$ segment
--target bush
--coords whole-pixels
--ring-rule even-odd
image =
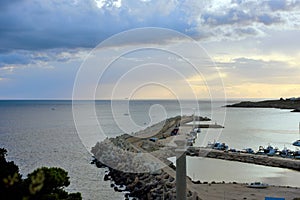
[[[26,179],[22,179],[22,177],[19,171],[19,167],[12,161],[6,161],[7,150],[3,148],[0,148],[0,199],[7,200],[5,199],[16,200],[81,200],[82,198],[80,193],[69,193],[64,190],[70,183],[68,175],[68,172],[60,168],[52,167],[50,168],[46,167],[38,168],[28,175]]]

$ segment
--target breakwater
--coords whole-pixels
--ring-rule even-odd
[[[288,158],[283,158],[275,156],[260,155],[245,153],[236,152],[232,152],[216,150],[210,148],[190,147],[187,154],[191,156],[208,157],[208,158],[221,159],[225,160],[241,162],[254,164],[267,166],[285,168],[300,171],[300,160]]]
[[[130,191],[125,197],[135,197],[139,199],[176,199],[175,166],[166,158],[175,156],[175,147],[166,147],[157,143],[149,141],[149,137],[165,138],[170,136],[170,131],[181,123],[186,123],[191,121],[192,117],[175,117],[167,120],[163,123],[159,123],[144,130],[132,136],[127,134],[124,134],[115,138],[109,138],[101,142],[98,142],[92,149],[95,159],[94,163],[99,167],[108,167],[109,171],[105,176],[103,180],[111,180],[115,183],[111,186],[117,191]],[[194,191],[188,189],[187,194],[187,200],[200,199]]]

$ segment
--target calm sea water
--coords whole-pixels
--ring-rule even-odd
[[[116,136],[125,132],[129,133],[137,131],[171,116],[184,115],[199,114],[196,103],[188,100],[183,102],[151,100],[151,101],[113,101],[97,101],[94,106],[87,101],[79,101],[72,107],[72,101],[0,101],[0,146],[8,149],[8,160],[14,160],[20,167],[21,172],[24,176],[35,168],[43,166],[54,166],[61,167],[67,170],[71,179],[71,184],[68,191],[80,191],[85,199],[123,199],[123,194],[114,192],[109,183],[102,180],[106,169],[97,169],[94,165],[90,165],[91,155],[89,151],[96,141],[108,137]],[[225,125],[224,129],[216,129],[202,130],[195,145],[204,145],[209,141],[217,140],[227,143],[230,147],[240,149],[250,147],[257,150],[260,145],[265,146],[269,144],[281,148],[285,146],[293,150],[296,149],[290,144],[298,138],[298,124],[300,120],[300,113],[290,113],[289,110],[263,109],[223,108],[224,102],[216,102],[212,105],[209,101],[200,101],[200,114],[204,116],[212,117],[215,122]],[[188,174],[194,179],[199,179],[205,181],[227,181],[248,182],[261,180],[271,184],[299,186],[300,173],[289,170],[207,159],[188,158]],[[76,119],[74,123],[73,113]]]

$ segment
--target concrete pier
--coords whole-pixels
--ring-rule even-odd
[[[177,147],[175,151],[176,153],[176,199],[179,200],[186,200],[186,192],[187,188],[186,179],[187,174],[186,173],[186,141],[183,137],[183,139],[177,140],[175,140]]]

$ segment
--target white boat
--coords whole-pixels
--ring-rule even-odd
[[[252,188],[262,188],[260,189],[265,188],[266,188],[270,185],[260,182],[252,182],[254,183],[250,183],[247,187]]]
[[[294,144],[292,145],[300,147],[300,140],[298,140],[292,143]]]

